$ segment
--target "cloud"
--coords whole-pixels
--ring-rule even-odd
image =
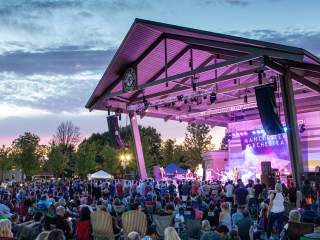
[[[50,73],[51,74],[72,74],[83,71],[98,71],[103,72],[107,64],[111,59],[115,51],[114,49],[104,50],[94,50],[80,49],[75,46],[64,46],[57,49],[46,49],[46,51],[40,52],[23,52],[19,51],[0,55],[0,69],[4,72],[14,72],[17,74],[25,75]]]
[[[13,72],[4,72],[0,73],[0,102],[4,104],[27,107],[40,110],[47,111],[51,113],[60,113],[64,111],[69,112],[76,112],[84,108],[85,103],[89,97],[90,93],[92,92],[101,76],[100,72],[84,71],[68,75],[60,74],[44,74],[20,75]],[[10,116],[10,111],[3,111],[2,117]],[[24,116],[23,111],[20,116]]]
[[[283,44],[293,46],[300,47],[312,52],[313,53],[320,56],[320,44],[319,46],[320,38],[320,31],[311,31],[300,29],[293,29],[282,32],[277,31],[269,29],[261,29],[259,30],[255,30],[246,32],[232,31],[228,32],[228,34],[233,35],[241,36],[243,37],[256,39],[266,41]]]

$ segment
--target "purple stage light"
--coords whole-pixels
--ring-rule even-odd
[[[246,132],[244,132],[244,135],[247,136],[249,134]]]
[[[236,137],[236,133],[232,133],[232,137]]]
[[[243,134],[244,133],[240,132],[240,136],[243,136]]]
[[[252,131],[252,134],[255,135],[258,133],[256,131]]]
[[[239,137],[240,136],[239,133],[236,133],[236,136]]]
[[[283,128],[285,133],[286,132],[288,131],[288,128],[286,126]]]

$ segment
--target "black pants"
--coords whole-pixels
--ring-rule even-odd
[[[280,232],[282,230],[283,226],[283,220],[284,214],[283,212],[277,213],[275,213],[271,212],[269,216],[267,231],[267,237],[269,238],[271,235],[275,222],[277,222],[277,228],[276,226],[277,232]]]

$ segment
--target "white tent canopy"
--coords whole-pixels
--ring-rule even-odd
[[[102,170],[100,170],[92,174],[88,174],[88,178],[89,180],[94,179],[113,179],[113,176],[110,174]]]

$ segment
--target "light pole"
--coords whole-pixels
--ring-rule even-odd
[[[121,154],[120,157],[120,163],[124,170],[126,176],[126,171],[127,167],[129,164],[131,159],[131,155],[128,153],[123,153],[125,154]]]

